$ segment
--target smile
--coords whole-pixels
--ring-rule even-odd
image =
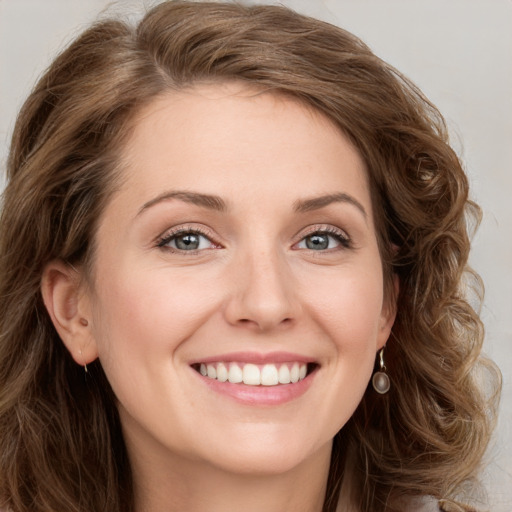
[[[232,384],[243,384],[251,386],[273,386],[297,383],[305,378],[314,365],[310,365],[300,362],[290,362],[274,364],[270,363],[260,365],[260,364],[232,362],[212,362],[210,363],[200,363],[193,365],[194,369],[199,372],[202,376],[222,382],[228,382]]]

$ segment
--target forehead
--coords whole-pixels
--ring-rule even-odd
[[[332,189],[350,187],[365,200],[369,199],[366,168],[357,151],[348,139],[332,121],[315,109],[287,95],[264,91],[238,83],[222,83],[195,86],[184,90],[170,92],[156,99],[139,112],[133,121],[133,129],[122,151],[122,166],[125,170],[125,191],[130,187],[140,196],[145,196],[148,200],[162,192],[162,188],[199,189],[204,192],[232,196],[249,187],[253,194],[260,192],[268,195],[278,191],[284,201],[286,195],[283,191],[290,188],[298,194],[312,195],[330,193]]]

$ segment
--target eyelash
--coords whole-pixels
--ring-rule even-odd
[[[342,249],[348,249],[352,248],[352,241],[346,232],[334,227],[327,227],[315,226],[307,233],[302,235],[299,241],[294,245],[297,245],[309,237],[316,235],[326,235],[335,239],[340,245]],[[319,252],[324,252],[337,249],[335,248],[331,249],[327,249]],[[309,250],[313,251],[312,249]]]
[[[187,251],[183,249],[173,248],[168,245],[175,239],[181,235],[191,234],[200,236],[206,238],[212,245],[216,245],[211,234],[205,230],[195,227],[183,227],[170,230],[156,241],[156,247],[176,253],[183,253],[188,252],[192,254],[200,252],[205,249],[196,249]],[[343,249],[350,249],[352,246],[352,242],[345,232],[339,229],[332,227],[320,227],[316,226],[310,231],[303,235],[298,242],[293,245],[296,246],[308,238],[315,235],[332,237],[338,242]],[[333,248],[329,249],[324,249],[317,252],[324,252],[334,250],[338,248]],[[313,249],[305,249],[315,252]]]
[[[213,238],[211,234],[205,230],[195,227],[182,227],[174,229],[167,232],[157,240],[156,245],[159,248],[170,251],[176,253],[183,253],[188,252],[192,254],[199,252],[204,249],[198,249],[186,251],[184,250],[171,247],[168,245],[175,239],[181,235],[191,234],[200,236],[206,238],[213,246],[218,245],[211,239]]]

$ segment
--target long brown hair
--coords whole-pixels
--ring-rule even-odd
[[[335,511],[341,482],[351,481],[352,504],[361,512],[399,511],[398,497],[431,495],[458,510],[471,510],[462,504],[465,484],[474,478],[491,433],[500,379],[496,367],[479,355],[484,333],[476,308],[481,288],[478,277],[468,269],[469,227],[478,223],[479,208],[468,199],[468,183],[457,156],[450,147],[443,118],[415,86],[372,53],[359,39],[341,29],[280,7],[179,1],[162,3],[149,12],[136,27],[118,20],[101,21],[86,31],[53,62],[22,107],[13,135],[0,228],[0,504],[15,512],[79,511],[133,512],[132,480],[114,396],[98,360],[90,366],[87,376],[71,359],[54,329],[40,296],[42,270],[51,259],[94,268],[94,233],[102,210],[121,178],[120,156],[135,113],[160,94],[204,81],[240,80],[269,91],[289,95],[323,113],[341,128],[358,149],[367,166],[388,295],[392,293],[393,273],[400,277],[397,318],[386,353],[386,366],[394,384],[387,396],[376,396],[370,386],[355,414],[335,438],[324,511]]]

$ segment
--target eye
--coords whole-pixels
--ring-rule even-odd
[[[167,234],[158,241],[158,247],[171,249],[172,250],[181,252],[192,251],[198,251],[206,249],[210,249],[218,247],[206,235],[196,230],[179,230]]]
[[[342,247],[346,248],[350,247],[350,241],[347,236],[342,233],[337,231],[333,232],[329,231],[317,231],[304,237],[296,246],[299,249],[306,249],[316,251],[323,251]]]

